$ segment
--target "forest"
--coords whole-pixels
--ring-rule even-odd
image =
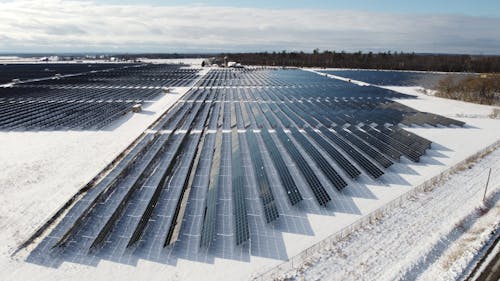
[[[500,72],[500,56],[478,55],[427,54],[388,52],[375,53],[371,52],[364,53],[360,52],[351,53],[330,51],[325,51],[321,52],[316,48],[312,53],[298,52],[289,52],[285,51],[279,52],[237,53],[218,54],[216,62],[221,63],[225,60],[238,62],[244,65],[292,66],[297,67],[314,67],[376,69],[409,70],[453,72],[472,72],[483,73]]]
[[[439,81],[439,82],[436,88],[436,96],[453,99],[482,104],[493,105],[500,105],[500,74],[482,74],[480,75],[469,76],[463,79],[457,79],[453,76],[449,76]]]

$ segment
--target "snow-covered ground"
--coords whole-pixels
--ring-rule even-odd
[[[400,209],[393,210],[380,222],[364,229],[321,253],[315,255],[297,269],[282,274],[281,278],[293,277],[300,280],[390,280],[404,278],[427,280],[455,280],[471,262],[484,243],[491,238],[491,232],[499,226],[500,203],[498,194],[492,201],[494,205],[485,215],[485,209],[479,209],[489,168],[493,168],[489,194],[500,192],[500,149],[496,149],[494,153],[478,163],[474,168],[453,176],[450,180],[432,192],[421,194]],[[494,107],[440,98],[426,95],[421,87],[384,86],[384,88],[407,94],[419,96],[417,100],[403,99],[397,101],[419,110],[435,113],[466,122],[469,127],[479,131],[469,141],[479,143],[485,137],[488,130],[494,139],[500,140],[500,121],[489,117]],[[444,133],[442,128],[422,127],[405,128],[433,141]],[[456,143],[461,143],[460,139],[470,135],[453,129],[445,132]],[[354,81],[332,75],[327,75],[332,78],[351,82],[363,86],[370,85],[361,81]],[[425,237],[426,240],[415,241],[415,237]],[[465,148],[467,144],[459,144],[458,150]],[[369,245],[364,248],[359,245]]]
[[[129,61],[108,61],[101,59],[93,59],[71,60],[57,60],[51,59],[47,61],[41,61],[39,57],[28,57],[6,56],[0,56],[0,64],[37,64],[41,63],[58,64],[76,64],[95,63],[114,64],[118,64],[116,65],[127,63],[132,63]]]
[[[491,238],[491,232],[497,229],[500,221],[500,148],[492,153],[471,166],[449,177],[445,182],[426,192],[421,193],[404,202],[401,207],[393,209],[378,221],[366,226],[345,239],[328,247],[312,256],[294,269],[282,274],[281,278],[303,280],[456,280],[467,266],[484,243]],[[488,194],[489,203],[483,204],[484,189],[489,167],[493,168]]]
[[[186,64],[197,67],[200,67],[202,63],[205,59],[203,58],[182,58],[162,59],[154,59],[140,58],[140,62],[151,63],[172,64]]]
[[[0,133],[0,156],[10,161],[0,161],[0,210],[1,244],[0,270],[3,280],[86,280],[90,279],[151,280],[245,280],[257,273],[265,271],[283,262],[282,260],[256,256],[244,261],[215,258],[212,264],[180,259],[173,265],[141,260],[137,264],[131,265],[103,260],[96,266],[68,263],[63,263],[59,268],[50,268],[23,262],[29,251],[22,251],[12,259],[10,255],[17,245],[26,238],[80,188],[126,147],[166,108],[175,100],[166,96],[143,113],[134,115],[107,131],[95,132],[60,132],[42,133],[24,132]],[[307,227],[311,229],[307,235],[288,232],[270,232],[270,241],[282,239],[284,245],[283,249],[268,249],[281,251],[280,256],[294,256],[306,248],[320,241],[425,181],[500,139],[500,121],[487,118],[469,118],[456,116],[464,111],[482,116],[492,109],[481,105],[468,104],[422,95],[413,88],[399,88],[398,91],[419,94],[419,99],[399,100],[403,103],[421,110],[454,117],[468,123],[465,128],[447,128],[413,127],[408,129],[434,142],[434,146],[418,164],[404,159],[390,168],[381,181],[376,183],[363,181],[349,188],[348,194],[335,202],[344,209],[332,215],[307,214]],[[427,232],[406,241],[409,245],[428,236],[438,237],[443,232],[435,232],[431,227]],[[447,208],[436,206],[435,220],[446,220]],[[410,214],[404,218],[411,227],[420,217]],[[472,201],[462,201],[463,210],[473,210]],[[397,264],[390,264],[395,267],[388,272],[396,272]],[[415,252],[416,262],[421,252]],[[352,244],[353,249],[360,246]],[[400,231],[391,234],[400,235]]]
[[[25,240],[81,188],[94,177],[125,149],[151,124],[191,88],[189,87],[172,88],[172,92],[160,96],[140,113],[129,113],[103,130],[95,131],[13,131],[0,133],[0,205],[0,238],[2,242],[0,246],[0,251],[3,257],[9,256],[20,243]],[[202,70],[201,75],[208,71]]]
[[[143,131],[180,97],[186,92],[188,88],[176,88],[175,92],[163,95],[155,102],[140,113],[129,113],[104,130],[96,131],[16,131],[0,133],[0,153],[1,157],[0,166],[0,224],[1,254],[6,255],[13,250],[15,246],[27,238],[54,213],[72,196],[133,142]]]
[[[461,72],[453,72],[433,71],[409,70],[386,69],[374,69],[354,68],[323,68],[311,67],[306,69],[317,71],[372,71],[389,72],[393,72],[416,73],[425,73],[446,74],[459,74],[461,75],[465,73]]]
[[[203,58],[183,58],[161,59],[156,59],[140,58],[141,62],[149,63],[172,64],[185,64],[190,65],[194,67],[200,67],[203,60],[206,60]],[[41,63],[40,58],[36,57],[29,57],[7,56],[0,56],[0,64],[34,64]],[[130,63],[130,61],[109,61],[101,59],[84,59],[80,60],[73,60],[69,61],[57,60],[49,60],[48,63],[53,64],[64,64],[73,63],[77,64],[94,63],[119,64]]]

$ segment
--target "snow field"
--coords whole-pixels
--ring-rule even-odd
[[[129,113],[115,122],[109,127],[100,131],[13,131],[0,133],[0,151],[3,161],[0,162],[0,226],[3,230],[0,235],[2,242],[0,252],[7,256],[13,252],[17,246],[25,240],[83,186],[95,176],[126,148],[155,120],[190,88],[177,88],[175,92],[161,96],[157,101],[137,114]]]
[[[340,241],[313,255],[295,269],[286,272],[276,279],[307,280],[377,280],[414,279],[418,277],[422,280],[454,280],[474,254],[468,249],[460,249],[468,254],[459,253],[457,246],[466,241],[484,240],[499,223],[500,204],[498,200],[500,196],[500,148],[496,150],[470,167],[452,175],[442,184],[429,191],[417,194],[397,208],[388,211],[380,220],[368,225],[353,233],[344,240]],[[482,200],[489,167],[493,168],[488,196],[492,205],[487,209],[491,210],[482,216],[477,213],[485,213],[478,208],[484,207]],[[470,229],[474,230],[473,234],[462,235]],[[480,237],[471,237],[474,233]]]

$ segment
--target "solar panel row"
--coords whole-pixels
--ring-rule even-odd
[[[40,63],[36,64],[0,64],[0,84],[10,83],[14,79],[18,79],[22,81],[47,77],[51,77],[57,74],[65,75],[81,73],[92,71],[100,71],[119,68],[122,67],[132,67],[138,65],[136,64],[96,63],[85,64],[73,63]]]
[[[369,134],[377,138],[388,145],[389,145],[399,152],[407,157],[411,160],[415,162],[419,162],[420,158],[423,154],[405,145],[398,141],[398,139],[395,139],[384,134],[376,130],[369,126],[363,125],[365,126],[361,126],[361,130],[362,129]]]
[[[288,169],[288,168],[270,134],[267,130],[262,130],[261,133],[268,152],[269,152],[274,164],[277,169],[279,177],[292,205],[295,205],[303,199]]]
[[[328,179],[332,183],[334,187],[340,190],[347,186],[347,183],[328,162],[323,156],[306,138],[303,134],[293,127],[291,130],[293,136],[302,146],[307,153],[311,155],[311,157],[318,166],[319,168]]]
[[[83,73],[76,76],[47,80],[35,81],[22,84],[17,84],[12,87],[0,88],[0,130],[44,130],[67,129],[101,129],[130,111],[135,104],[139,103],[145,105],[152,103],[155,98],[163,92],[162,87],[173,81],[178,84],[179,78],[172,78],[173,74],[179,72],[183,73],[187,71],[188,75],[179,86],[187,86],[194,83],[198,70],[192,69],[186,70],[176,66],[141,65],[137,67],[114,65],[114,68],[108,71]],[[118,76],[119,79],[105,78],[113,75]]]
[[[324,127],[321,127],[320,130],[323,134],[333,142],[340,147],[374,178],[378,178],[384,174],[384,172],[369,160],[369,159],[359,152],[352,146],[348,142],[344,140],[336,134],[329,130]]]
[[[400,122],[420,116],[418,122],[427,122],[433,115],[423,114],[389,99],[400,96],[389,91],[357,86],[333,80],[299,70],[265,70],[248,71],[234,70],[212,71],[198,84],[209,86],[193,88],[172,107],[110,172],[78,201],[49,235],[45,244],[67,253],[79,253],[94,249],[102,254],[107,251],[118,252],[130,249],[132,253],[150,252],[174,244],[180,247],[195,247],[210,251],[228,251],[228,241],[244,249],[247,242],[259,235],[256,231],[277,220],[290,209],[300,213],[313,199],[321,206],[326,206],[350,184],[362,176],[364,181],[376,181],[403,155],[415,161],[419,160],[431,146],[431,142],[399,127]],[[279,228],[281,222],[271,226]],[[371,178],[364,177],[365,171]]]
[[[399,161],[401,156],[402,156],[402,153],[398,151],[389,145],[383,142],[369,134],[363,131],[362,131],[355,127],[351,126],[352,127],[348,127],[348,130],[358,137],[379,150],[380,151],[394,160]]]
[[[177,124],[185,121],[186,117],[194,104],[187,103],[182,106],[177,106],[171,111],[166,114],[163,121],[159,125],[165,127],[157,127],[157,129],[164,128],[166,129],[165,133],[150,136],[146,135],[132,151],[104,178],[88,194],[86,200],[79,201],[71,211],[75,211],[72,215],[67,215],[60,225],[62,227],[56,231],[60,232],[56,246],[64,245],[69,237],[74,234],[92,212],[94,207],[100,202],[106,201],[111,194],[116,194],[114,190],[125,190],[125,188],[118,189],[118,187],[127,184],[130,186],[131,182],[126,180],[131,179],[137,181],[155,155],[159,154],[172,134],[168,132],[176,128]],[[206,94],[197,97],[206,98]]]
[[[428,147],[422,144],[415,138],[408,134],[400,133],[402,132],[392,130],[386,127],[381,125],[377,125],[375,128],[379,131],[392,138],[396,139],[407,146],[415,150],[421,154],[421,155],[425,154],[425,150],[429,148],[430,148],[430,146]]]
[[[323,138],[320,135],[310,128],[306,128],[306,131],[314,140],[317,143],[329,154],[331,158],[335,160],[339,165],[351,178],[355,178],[361,174],[361,173],[355,166],[351,164],[349,160],[344,157],[341,153],[339,153],[335,147]]]
[[[239,245],[249,240],[250,236],[249,232],[246,201],[245,196],[243,173],[243,165],[241,151],[238,134],[236,129],[233,129],[231,135],[232,150],[231,159],[231,172],[233,192],[235,229],[236,244]]]
[[[218,194],[219,180],[220,180],[219,175],[222,174],[220,170],[222,169],[221,164],[222,133],[220,130],[216,132],[214,154],[211,164],[210,176],[205,206],[201,236],[200,245],[204,247],[208,248],[215,239],[216,232],[216,211]],[[228,107],[219,102],[215,105],[215,109],[212,116],[212,126],[216,125],[223,116],[218,113],[223,110],[227,110]],[[220,109],[224,106],[224,109]]]
[[[152,87],[182,87],[191,86],[198,76],[199,69],[189,68],[183,68],[183,65],[166,65],[154,64],[152,65],[140,65],[133,67],[121,67],[113,69],[109,71],[95,72],[90,72],[75,76],[70,76],[57,79],[34,81],[28,84],[20,84],[19,87],[40,87],[67,88],[92,87],[123,87],[129,88]]]
[[[145,183],[148,176],[153,173],[158,174],[158,176],[153,176],[157,180],[152,184],[153,188],[164,188],[169,175],[172,171],[177,163],[175,160],[181,153],[183,145],[186,143],[188,134],[195,119],[206,104],[204,103],[195,103],[193,110],[194,114],[190,115],[180,129],[185,129],[188,133],[175,134],[173,139],[167,150],[164,146],[159,149],[159,153],[151,154],[151,159],[144,165],[142,169],[138,170],[138,175],[133,177],[123,185],[121,189],[114,191],[116,200],[112,200],[106,207],[107,210],[98,222],[96,227],[99,231],[90,248],[94,249],[102,244],[107,237],[129,201],[136,190]],[[164,246],[168,244],[166,240]]]
[[[259,195],[261,199],[263,206],[265,218],[268,223],[275,220],[279,217],[279,214],[271,187],[269,181],[267,172],[265,169],[261,154],[261,151],[258,145],[255,133],[249,129],[245,134],[245,137],[247,141],[251,155],[254,173],[255,173],[255,178],[257,182],[257,187],[259,191]]]
[[[347,140],[351,143],[356,146],[362,151],[368,155],[377,162],[385,168],[388,168],[394,163],[384,155],[372,147],[368,144],[364,142],[353,134],[347,131],[340,127],[332,127],[336,132]]]
[[[315,196],[317,201],[321,205],[326,205],[331,199],[330,195],[328,194],[318,178],[302,155],[298,150],[295,145],[290,139],[288,135],[281,129],[276,129],[277,135],[281,142],[288,152],[293,160],[298,166],[298,167]]]
[[[188,163],[188,167],[179,167],[176,176],[182,179],[180,188],[176,189],[178,194],[174,197],[175,209],[171,219],[170,226],[164,241],[164,247],[172,244],[176,242],[180,234],[180,227],[181,227],[186,206],[189,193],[190,187],[195,176],[194,171],[197,169],[193,169],[196,161],[197,164],[199,162],[194,160],[201,152],[200,142],[201,142],[202,133],[207,124],[210,111],[212,105],[213,95],[211,95],[206,103],[204,103],[203,110],[192,124],[187,131],[187,135],[190,140],[192,140],[192,146],[185,145],[181,144],[183,151],[175,157],[178,159],[180,154],[182,156],[182,161]],[[167,176],[172,177],[172,170],[167,170]],[[215,221],[213,223],[215,226]]]

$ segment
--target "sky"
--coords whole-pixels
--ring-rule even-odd
[[[141,1],[119,0],[0,0],[0,53],[67,52],[107,52],[118,53],[163,52],[168,53],[276,51],[301,51],[310,52],[314,49],[342,51],[399,51],[425,53],[500,54],[500,1],[427,0],[413,1],[391,0],[326,1],[314,0],[305,1],[293,0],[216,1],[147,0]]]
[[[170,5],[199,5],[223,7],[248,7],[259,8],[282,9],[301,9],[305,8],[324,9],[337,9],[365,11],[382,12],[415,13],[426,14],[430,13],[445,14],[463,14],[479,16],[497,16],[500,12],[500,2],[492,0],[425,0],[416,1],[394,0],[359,0],[355,1],[323,0],[255,0],[251,1],[231,0],[194,1],[178,0],[146,0],[142,1],[126,0],[106,0],[99,3],[120,4],[120,3],[131,4],[144,3],[155,6]]]

